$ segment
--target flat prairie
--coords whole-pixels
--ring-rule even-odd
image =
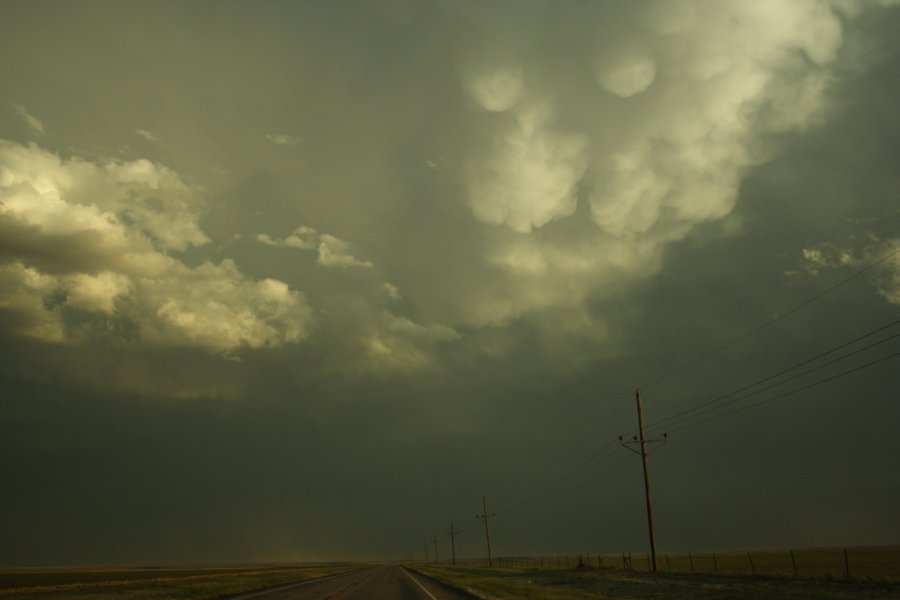
[[[0,600],[177,600],[209,600],[231,595],[310,579],[348,570],[347,565],[318,565],[314,566],[262,566],[199,568],[68,568],[46,569],[0,569]]]
[[[605,557],[602,567],[587,565],[556,568],[556,560],[528,558],[503,558],[501,567],[488,568],[482,565],[464,564],[457,566],[426,564],[415,565],[415,570],[470,592],[487,600],[585,600],[597,598],[679,600],[709,599],[714,600],[897,600],[900,596],[900,550],[881,548],[868,553],[857,551],[856,556],[860,569],[859,574],[847,576],[842,550],[840,562],[835,563],[832,550],[795,552],[793,562],[787,552],[787,563],[782,556],[783,552],[753,553],[755,575],[742,563],[751,561],[745,554],[733,553],[711,560],[707,571],[707,554],[697,557],[668,559],[672,569],[653,573],[638,569],[639,561],[632,559],[633,569],[623,570],[620,556],[618,569],[610,557]],[[805,562],[798,563],[795,576],[794,565],[802,555]],[[691,561],[695,572],[690,573]]]

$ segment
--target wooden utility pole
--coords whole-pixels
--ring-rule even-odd
[[[492,513],[490,515],[487,511],[486,502],[486,497],[483,496],[483,513],[480,515],[476,515],[476,518],[483,520],[485,527],[489,567],[492,567],[492,561],[491,540],[489,530],[488,519],[496,515]]]
[[[455,537],[459,532],[455,531],[453,522],[451,519],[450,526],[450,530],[448,533],[450,537],[451,543],[451,548],[452,564],[455,565]]]
[[[436,535],[436,533],[433,533],[434,555],[436,564],[437,563],[439,563],[438,550],[438,541]]]
[[[642,461],[646,503],[651,555],[650,555],[652,572],[658,571],[658,566],[655,533],[652,510],[651,492],[647,458],[648,454],[648,444],[663,443],[667,440],[667,434],[664,434],[662,439],[646,439],[645,435],[642,402],[639,388],[635,393],[639,428],[639,437],[624,442],[620,436],[620,443],[628,449],[640,454]],[[630,445],[639,445],[640,451],[636,450]]]

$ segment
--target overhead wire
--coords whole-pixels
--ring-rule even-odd
[[[704,420],[686,424],[671,431],[672,433],[684,430],[726,417],[778,400],[854,373],[891,359],[900,357],[900,351],[886,356],[884,356],[864,364],[842,372],[788,391],[755,403],[749,404],[728,412],[713,416]]]
[[[813,368],[794,375],[788,378],[745,395],[730,400],[715,406],[709,406],[693,415],[687,415],[669,422],[668,425],[673,425],[693,419],[716,411],[726,406],[732,405],[762,393],[770,390],[831,365],[835,364],[871,348],[878,345],[900,336],[899,333],[878,341],[828,362]],[[657,424],[652,427],[659,430],[661,425]]]
[[[612,446],[615,440],[613,440],[591,454],[579,463],[538,490],[533,492],[523,500],[513,505],[513,510],[517,510],[536,502],[544,495],[563,484],[569,479],[574,477],[577,479],[585,469],[589,468],[594,461],[601,462],[606,458],[596,459]],[[621,411],[628,401],[626,396],[622,401],[616,404],[602,421],[583,435],[557,458],[557,462],[563,460],[588,439],[602,428],[609,425],[610,420]],[[544,474],[553,466],[543,470]]]
[[[845,278],[766,322],[703,355],[698,358],[662,375],[639,387],[645,389],[669,379],[685,371],[734,346],[804,308],[814,302],[867,272],[900,252],[900,246]]]
[[[705,413],[704,407],[719,408],[714,406],[740,393],[751,389],[825,357],[900,324],[900,320],[895,320],[875,329],[807,359],[752,382],[728,393],[651,423],[646,428],[651,429],[658,429],[667,424],[684,420],[680,417],[701,411],[699,415]],[[732,401],[722,404],[727,405],[763,392],[830,365],[855,355],[865,350],[900,336],[900,332],[877,341],[840,357],[799,374],[792,376],[770,386],[765,387]]]

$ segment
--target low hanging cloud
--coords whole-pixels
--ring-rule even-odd
[[[204,209],[201,193],[166,167],[144,160],[99,164],[75,158],[63,159],[39,148],[0,140],[0,310],[6,331],[48,342],[77,343],[95,335],[117,335],[116,327],[139,332],[139,343],[193,346],[224,354],[244,348],[272,347],[299,341],[308,335],[312,315],[303,295],[277,280],[252,281],[229,260],[190,267],[170,254],[209,242],[197,223]]]
[[[266,234],[260,234],[256,236],[257,241],[265,245],[276,247],[287,247],[305,250],[315,250],[317,254],[317,262],[320,266],[344,268],[352,267],[367,268],[373,267],[373,262],[358,259],[350,253],[351,244],[329,234],[320,233],[316,230],[307,226],[300,226],[289,235],[282,239],[275,239]]]

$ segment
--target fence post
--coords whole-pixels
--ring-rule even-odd
[[[716,553],[713,553],[713,557],[714,567],[715,573],[718,574],[717,560]]]
[[[694,565],[691,552],[689,552],[689,558],[691,573],[694,574]]]
[[[671,566],[669,558],[667,554],[666,553],[665,558],[668,570],[671,571]]]
[[[754,576],[755,574],[755,566],[750,552],[748,552],[747,554],[750,564],[751,568],[751,572]]]
[[[790,554],[793,568],[793,573],[795,579],[798,575],[795,557],[795,556],[792,550],[789,550]]]
[[[848,556],[848,552],[846,548],[843,551],[844,556],[845,568],[845,572],[846,578],[850,579],[850,573]]]

